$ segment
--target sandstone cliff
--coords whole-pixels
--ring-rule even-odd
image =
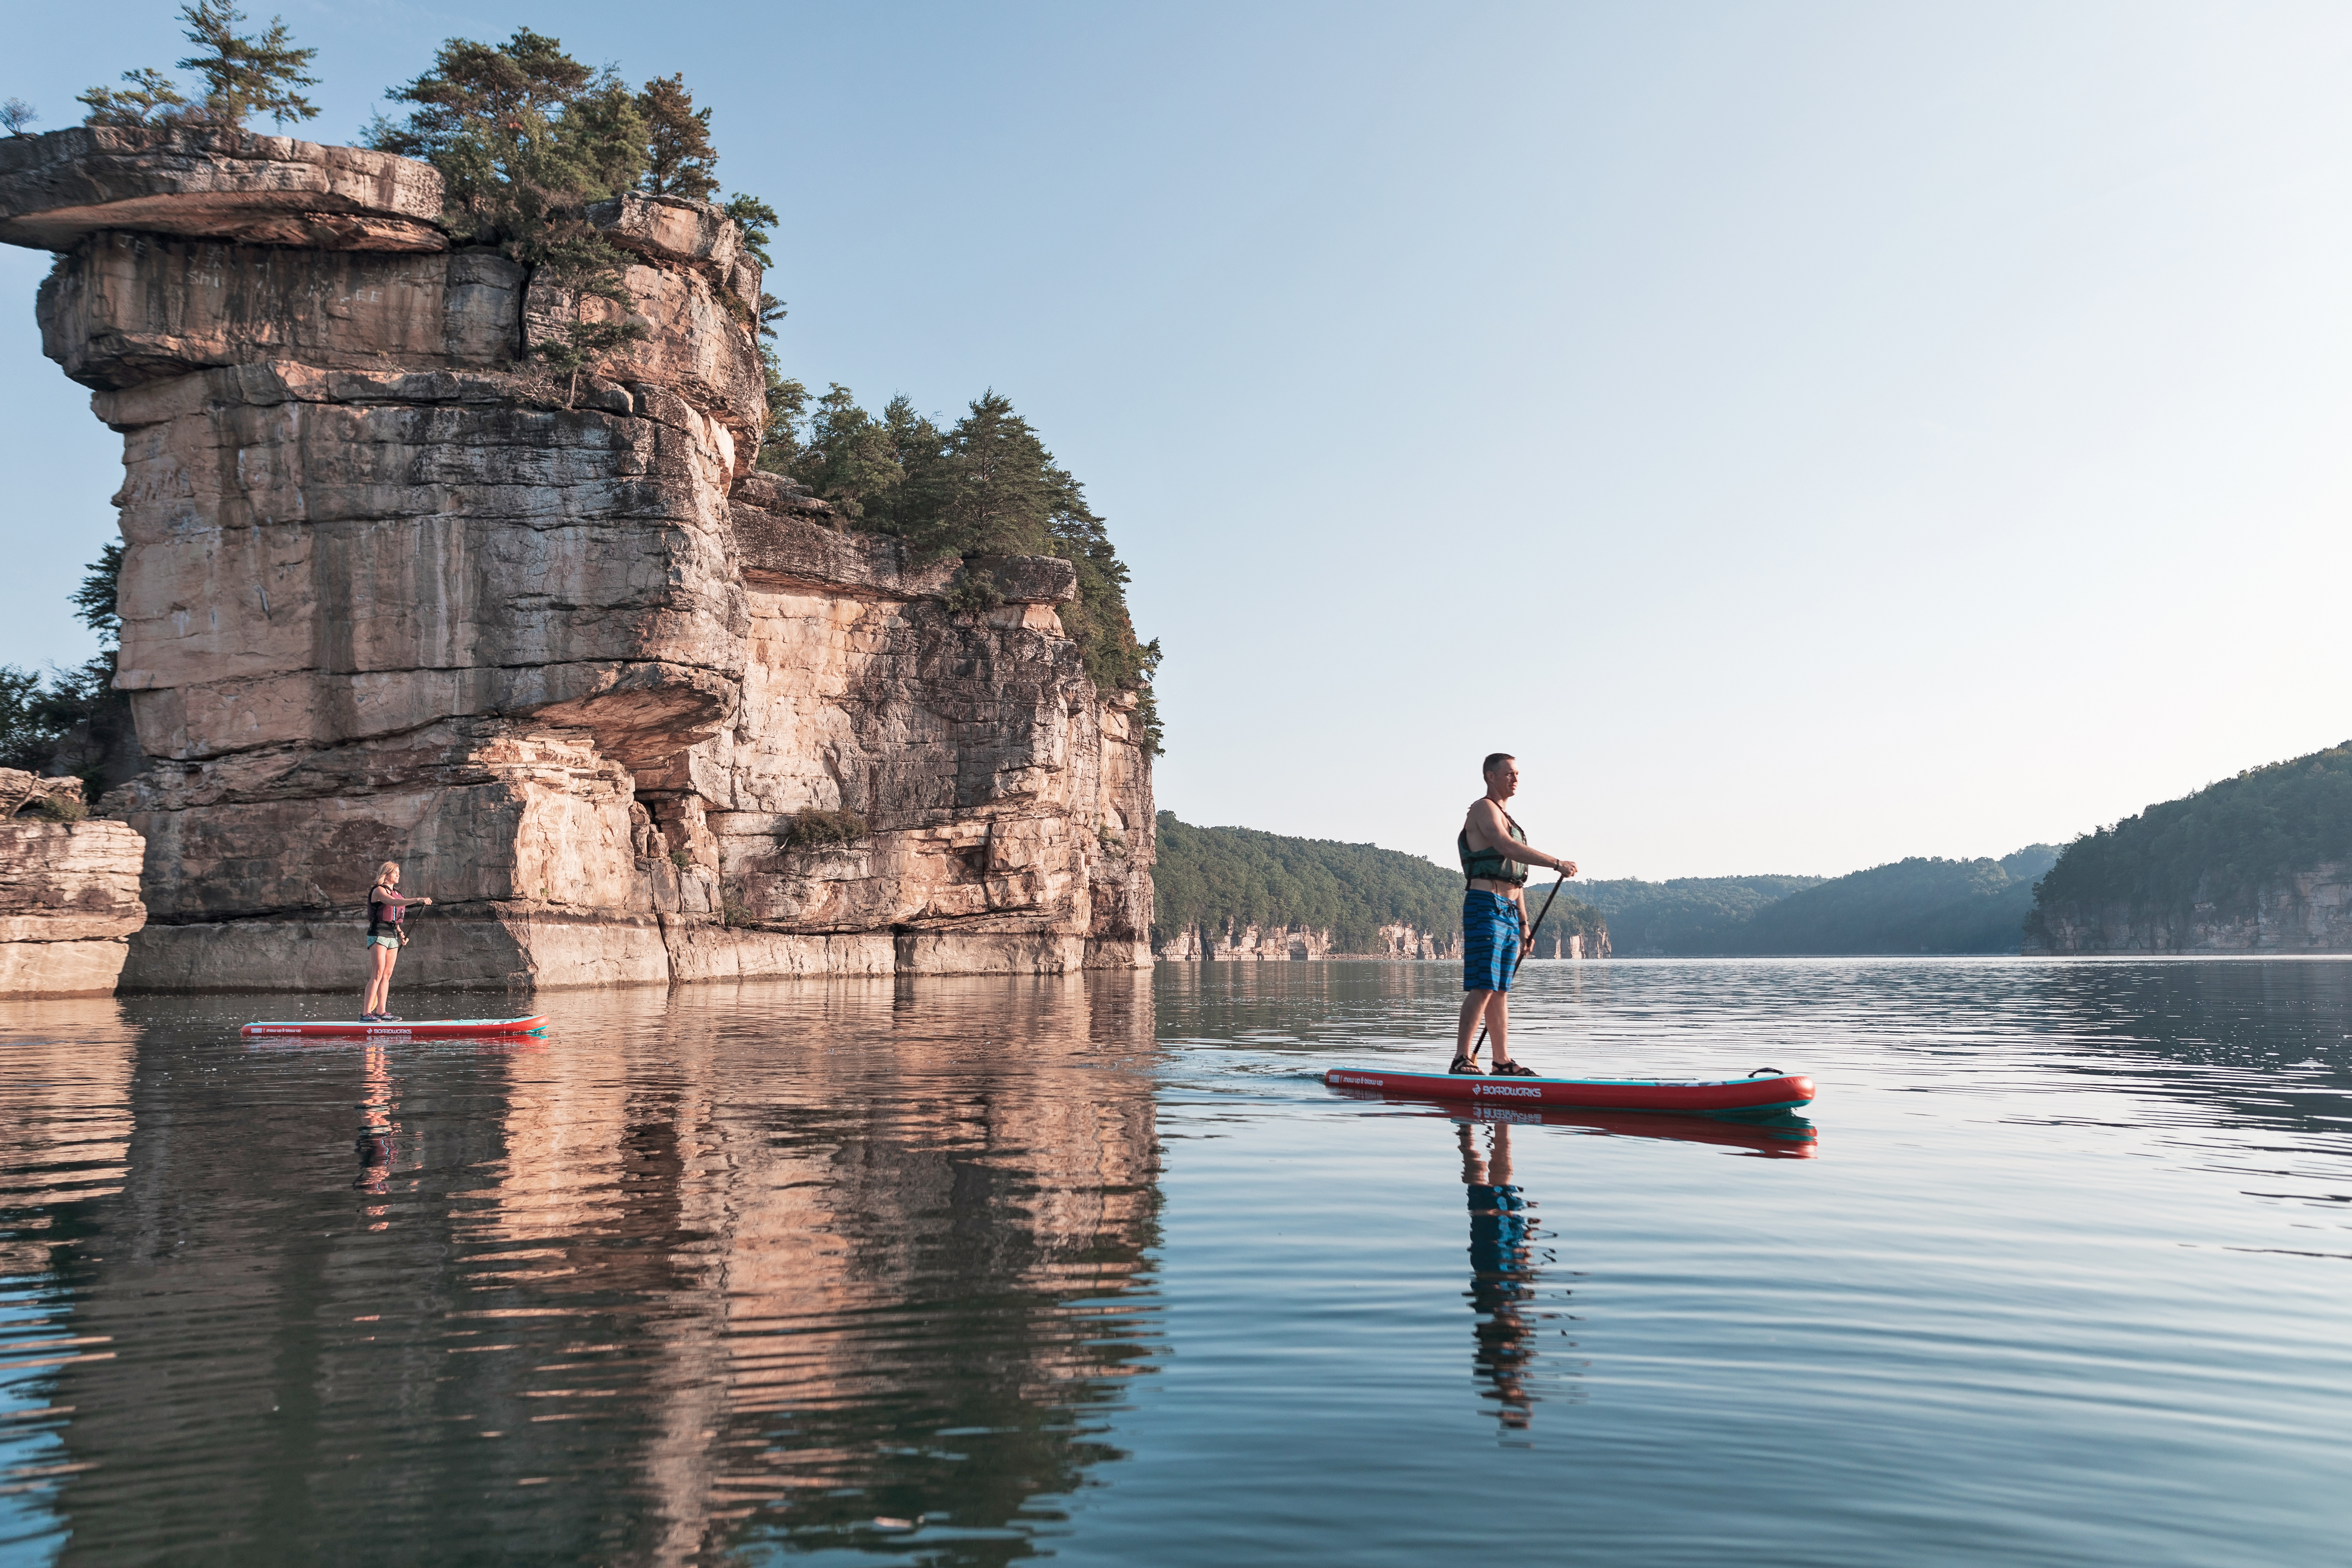
[[[1394,960],[1458,960],[1462,954],[1459,931],[1435,935],[1405,924],[1382,925],[1377,932],[1378,945],[1365,953],[1335,951],[1331,932],[1297,925],[1266,927],[1230,921],[1192,923],[1163,938],[1154,952],[1165,962],[1295,961],[1364,957]],[[1549,926],[1538,932],[1528,954],[1532,958],[1600,958],[1611,956],[1606,930],[1590,936]]]
[[[632,316],[647,329],[572,391],[531,371],[532,342],[575,303],[493,249],[453,246],[441,227],[438,173],[390,154],[236,132],[87,128],[0,142],[0,238],[60,253],[38,301],[44,345],[125,440],[119,687],[128,692],[147,769],[101,803],[144,836],[148,927],[132,941],[126,987],[341,989],[355,983],[358,909],[378,859],[400,859],[407,888],[436,898],[402,965],[402,984],[584,984],[829,973],[1036,971],[1147,964],[1153,832],[1149,759],[1129,722],[1135,699],[1097,690],[1055,613],[1074,593],[1069,564],[1044,556],[975,562],[1006,602],[981,617],[951,612],[941,597],[955,563],[919,569],[891,539],[838,532],[821,504],[751,471],[766,408],[751,322],[761,280],[735,225],[705,203],[631,195],[590,214],[624,251]],[[854,813],[865,836],[824,850],[787,847],[797,816]]]
[[[2331,862],[2260,881],[2249,894],[2216,899],[2204,888],[2187,909],[2160,909],[2126,903],[2093,907],[2063,901],[2038,908],[2026,931],[2024,952],[2070,954],[2131,952],[2282,953],[2352,952],[2352,862]]]
[[[111,994],[129,952],[127,939],[143,925],[146,914],[138,894],[142,846],[140,837],[123,823],[99,819],[63,820],[41,815],[46,806],[68,815],[81,806],[80,780],[38,778],[22,771],[0,768],[0,998]]]

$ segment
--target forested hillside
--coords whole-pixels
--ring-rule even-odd
[[[2248,899],[2264,879],[2352,858],[2352,741],[2336,747],[2240,773],[2183,798],[2147,806],[2143,812],[2073,841],[2041,881],[2034,916],[2066,906],[2088,909],[2131,907],[2153,916],[2186,912],[2198,903],[2224,905]]]
[[[1461,873],[1418,857],[1372,846],[1296,837],[1239,827],[1197,827],[1164,811],[1158,815],[1154,944],[1194,924],[1296,925],[1331,931],[1335,952],[1374,952],[1380,926],[1401,923],[1443,937],[1458,931],[1463,888]],[[1604,923],[1592,907],[1563,894],[1546,926],[1597,933]]]
[[[2014,952],[2020,949],[2035,879],[2058,858],[2054,847],[2033,846],[2000,859],[1954,860],[1916,857],[1832,879],[1790,876],[1675,879],[1665,882],[1601,881],[1578,886],[1609,921],[1614,951],[1622,956]]]
[[[1723,952],[1747,954],[2015,953],[2022,944],[2024,921],[2032,908],[2033,881],[2057,859],[2055,847],[2031,846],[1998,860],[1914,858],[1850,874],[1799,891],[1758,910],[1732,932]]]
[[[1765,876],[1671,879],[1655,883],[1634,879],[1579,881],[1579,894],[1607,917],[1613,951],[1620,955],[1654,954],[1661,955],[1702,954],[1727,952],[1730,934],[1761,908],[1823,880],[1811,876]]]

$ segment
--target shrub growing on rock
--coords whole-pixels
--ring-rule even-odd
[[[54,794],[42,800],[35,806],[32,814],[45,820],[65,823],[79,822],[88,818],[89,810],[87,801],[80,795]]]
[[[850,845],[869,836],[867,821],[854,812],[810,809],[796,814],[780,837],[783,847],[793,849],[841,847]]]

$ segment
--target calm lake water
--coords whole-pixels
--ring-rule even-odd
[[[1444,1063],[1459,979],[1450,965],[1351,963],[1175,966],[1141,977],[785,984],[547,997],[558,1027],[519,1047],[240,1044],[252,999],[16,1005],[0,1017],[0,1559],[9,1563],[1399,1563],[1484,1558],[1602,1564],[2318,1564],[2346,1562],[2352,1489],[2352,963],[1952,961],[1531,963],[1517,1009],[1516,1050],[1540,1068],[1636,1076],[1806,1070],[1822,1085],[1810,1123],[1759,1130],[1668,1118],[1478,1121],[1330,1092],[1318,1074],[1344,1061]]]

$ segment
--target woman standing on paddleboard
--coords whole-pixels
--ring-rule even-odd
[[[1517,964],[1525,921],[1522,893],[1529,865],[1549,868],[1565,879],[1576,875],[1577,865],[1532,847],[1502,805],[1517,791],[1519,773],[1512,755],[1496,752],[1484,759],[1486,794],[1472,805],[1456,843],[1466,881],[1463,914],[1465,998],[1460,1014],[1456,1054],[1449,1072],[1479,1075],[1473,1037],[1482,1020],[1493,1037],[1496,1076],[1534,1077],[1534,1071],[1512,1059],[1507,1042],[1507,993]]]
[[[405,944],[404,909],[407,904],[432,905],[431,898],[406,899],[397,891],[401,872],[397,862],[386,861],[380,866],[376,883],[369,894],[366,945],[373,968],[363,997],[362,1022],[398,1022],[388,1011],[388,987],[399,951]]]

